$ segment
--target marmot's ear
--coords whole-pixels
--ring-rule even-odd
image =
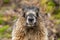
[[[23,15],[21,16],[25,17],[26,9],[24,6],[22,9],[22,13]]]
[[[39,8],[37,8],[37,12],[39,12]]]

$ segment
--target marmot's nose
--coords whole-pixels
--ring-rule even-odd
[[[33,18],[29,18],[28,20],[29,22],[33,22],[35,20]]]

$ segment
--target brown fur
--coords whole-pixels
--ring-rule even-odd
[[[46,28],[43,20],[40,19],[42,18],[38,18],[38,20],[37,25],[38,25],[35,29],[31,30],[26,30],[28,29],[24,26],[25,20],[22,16],[20,16],[17,21],[15,25],[14,26],[12,34],[12,40],[48,40],[48,35],[47,28]]]
[[[21,13],[19,15],[19,17],[15,24],[13,28],[12,35],[12,40],[48,40],[48,33],[46,25],[44,21],[44,19],[41,14],[38,18],[38,19],[36,28],[28,30],[29,29],[25,26],[25,22],[26,23],[24,18],[20,15]],[[29,0],[28,1],[28,2],[24,0],[25,1],[21,1],[21,4],[24,4],[30,6],[35,5],[33,6],[39,7],[39,0],[33,0],[35,1]],[[21,12],[23,11],[19,11]],[[29,3],[29,1],[30,1],[30,2]],[[22,14],[23,14],[24,13],[22,13]]]

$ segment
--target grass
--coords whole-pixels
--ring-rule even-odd
[[[55,4],[51,1],[53,0],[50,0],[47,4],[46,13],[47,11],[47,13],[52,11],[53,9],[54,11]]]
[[[9,25],[6,25],[1,28],[0,29],[0,33],[2,33],[8,29],[9,27]]]
[[[0,13],[0,24],[3,24],[4,22],[2,18],[3,16],[4,15]]]
[[[0,29],[0,38],[5,38],[3,37],[10,38],[11,37],[10,32],[11,31],[7,32],[7,30],[9,27],[9,25],[5,25],[1,28]]]
[[[3,0],[4,3],[9,3],[11,1],[9,0]]]
[[[57,39],[60,40],[60,38]]]

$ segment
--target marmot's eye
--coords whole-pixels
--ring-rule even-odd
[[[36,12],[37,18],[39,15],[39,7],[38,9],[37,7]]]
[[[25,17],[25,11],[22,16]]]
[[[36,14],[37,18],[39,14],[38,15],[38,11]]]

